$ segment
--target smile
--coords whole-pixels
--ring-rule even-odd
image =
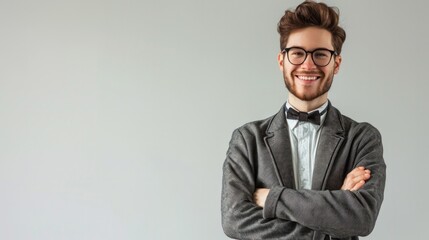
[[[297,78],[301,80],[308,81],[314,81],[319,79],[321,77],[319,76],[304,76],[296,75]]]

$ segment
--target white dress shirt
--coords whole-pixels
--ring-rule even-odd
[[[295,181],[295,186],[299,189],[311,189],[313,172],[314,164],[316,160],[315,157],[321,130],[326,116],[326,111],[324,111],[328,105],[328,101],[317,109],[310,112],[318,111],[322,114],[321,119],[321,124],[319,125],[307,122],[290,119],[286,119],[289,127],[289,133],[291,141],[292,157],[294,169]],[[291,107],[296,110],[287,101],[286,106],[286,114],[288,109]]]

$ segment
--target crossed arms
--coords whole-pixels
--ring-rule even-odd
[[[346,177],[341,188],[341,190],[345,190],[354,191],[358,190],[363,187],[366,181],[370,179],[370,170],[362,166],[359,166],[352,170]],[[263,208],[270,189],[266,188],[257,188],[253,195],[253,199],[255,204],[258,206]]]
[[[377,130],[373,128],[367,128],[359,134],[363,137],[347,144],[339,153],[337,157],[352,159],[354,167],[338,185],[338,189],[327,186],[326,190],[297,190],[279,186],[270,177],[275,173],[269,171],[262,173],[265,169],[259,169],[255,164],[255,159],[268,158],[258,143],[239,130],[234,132],[223,169],[222,210],[222,222],[225,233],[232,238],[245,239],[310,239],[317,232],[337,238],[344,238],[367,235],[373,230],[383,197],[385,177],[385,165],[382,156],[381,138]],[[269,184],[260,187],[260,174],[263,174]],[[251,150],[255,146],[258,150]]]

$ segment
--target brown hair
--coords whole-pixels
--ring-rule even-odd
[[[279,21],[277,29],[280,35],[280,45],[281,49],[285,49],[290,33],[294,30],[310,27],[317,27],[328,30],[332,35],[332,43],[335,51],[339,54],[341,53],[342,46],[345,40],[346,36],[344,29],[338,26],[339,20],[339,10],[335,7],[330,7],[323,3],[317,3],[313,1],[305,1],[296,7],[295,11],[291,10],[286,10],[284,15]]]

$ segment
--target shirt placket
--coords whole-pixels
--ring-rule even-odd
[[[299,189],[311,189],[311,171],[310,160],[311,162],[310,155],[311,150],[310,147],[310,123],[301,123],[297,129],[298,154],[299,174],[300,172],[299,183]]]

